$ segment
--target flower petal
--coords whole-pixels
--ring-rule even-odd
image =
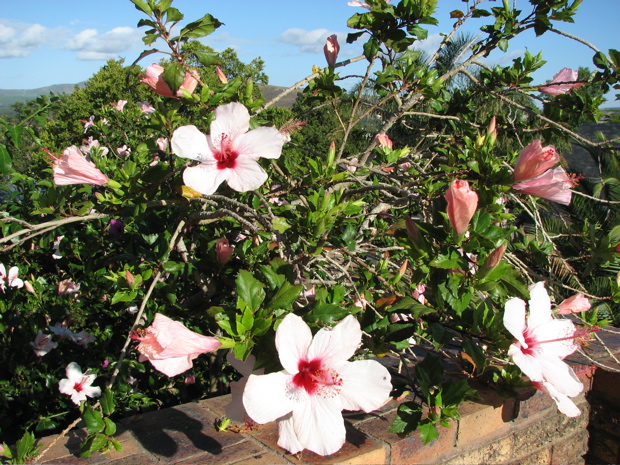
[[[348,362],[338,369],[338,373],[343,381],[340,395],[343,409],[350,410],[361,410],[369,412],[380,407],[389,399],[392,388],[391,381],[391,377],[387,369],[377,361],[371,360],[359,360],[361,361]]]
[[[513,360],[515,364],[519,367],[521,371],[533,381],[543,381],[544,377],[543,374],[543,370],[539,362],[539,354],[533,355],[529,355],[525,354],[521,351],[521,347],[519,343],[515,343],[509,347],[508,354]]]
[[[231,172],[232,171],[227,169],[223,170],[218,169],[216,163],[202,163],[196,166],[186,168],[183,174],[183,178],[185,185],[204,195],[210,195],[214,193],[222,182],[226,180]]]
[[[69,380],[75,383],[81,383],[83,376],[80,366],[76,362],[72,362],[67,365],[66,370],[66,375]]]
[[[298,373],[298,365],[300,360],[307,359],[308,348],[312,342],[312,334],[310,329],[301,317],[291,313],[284,318],[278,327],[275,341],[280,361],[283,367],[288,373],[293,374]]]
[[[177,156],[203,162],[211,160],[215,160],[211,149],[207,140],[207,136],[200,131],[193,125],[187,125],[177,128],[174,132],[171,141],[172,150]]]
[[[570,366],[558,358],[553,356],[538,356],[537,360],[541,367],[543,375],[543,380],[550,383],[561,393],[571,397],[575,397],[581,393],[584,386],[579,380]]]
[[[528,322],[528,329],[534,329],[540,325],[552,321],[551,302],[547,291],[544,286],[544,282],[541,281],[533,285],[530,289],[529,311]]]
[[[544,381],[543,385],[547,392],[552,398],[556,403],[559,410],[564,414],[569,417],[576,417],[581,415],[581,411],[569,397],[555,389],[555,387],[550,383]]]
[[[227,172],[227,183],[232,189],[238,192],[245,192],[257,189],[268,179],[268,175],[258,163],[250,157],[240,156],[235,161],[235,167],[231,169],[219,170]]]
[[[278,421],[278,426],[279,436],[277,445],[288,451],[292,454],[296,454],[304,449],[304,447],[300,442],[295,432],[291,413],[290,413]]]
[[[353,356],[361,341],[362,333],[360,325],[356,318],[352,315],[348,315],[332,329],[328,328],[322,328],[315,336],[308,350],[308,359],[321,358],[326,367],[333,367],[346,361]]]
[[[290,395],[290,384],[291,376],[281,372],[278,372],[265,375],[250,375],[243,393],[243,404],[247,413],[251,419],[257,423],[262,424],[275,420],[291,412],[297,403],[298,398]],[[304,396],[305,391],[300,390],[299,395]]]
[[[182,357],[190,355],[194,357],[200,354],[216,350],[221,344],[216,338],[202,335],[194,332],[185,327],[182,323],[173,320],[162,314],[157,313],[153,322],[153,326],[157,332],[157,341],[163,349],[156,356],[156,358],[167,358]]]
[[[307,449],[321,455],[329,455],[338,451],[344,443],[346,438],[346,432],[343,418],[341,412],[340,396],[330,397],[322,397],[318,395],[314,395],[293,410],[293,422],[295,432],[301,444]]]
[[[280,157],[284,143],[284,139],[276,127],[259,127],[240,136],[233,141],[233,149],[244,155],[255,159],[261,157],[275,159]]]
[[[233,141],[240,136],[248,131],[250,122],[250,116],[246,107],[238,102],[232,102],[218,107],[215,112],[215,118],[210,127],[210,137],[214,147],[219,148],[221,144],[222,135]]]
[[[535,327],[531,332],[532,336],[539,341],[555,341],[553,342],[543,342],[539,347],[544,351],[547,356],[554,356],[562,359],[576,351],[579,347],[573,339],[576,329],[573,323],[569,320],[555,319]]]
[[[182,373],[193,367],[192,359],[187,355],[173,358],[159,359],[154,359],[150,356],[147,356],[148,360],[150,361],[154,368],[167,376],[172,377]]]
[[[525,321],[525,315],[526,311],[525,302],[519,298],[512,298],[506,302],[504,315],[503,319],[503,323],[507,330],[523,345],[525,345],[523,334],[526,328]]]

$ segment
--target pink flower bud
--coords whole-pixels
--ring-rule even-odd
[[[222,84],[226,84],[228,83],[228,79],[221,69],[218,67],[216,67],[215,70],[217,76],[219,80]]]
[[[534,178],[541,175],[559,163],[560,158],[553,145],[542,147],[540,139],[537,139],[520,151],[518,159],[515,166],[514,175],[515,182],[519,182]]]
[[[566,314],[577,313],[585,311],[590,309],[591,307],[590,301],[581,292],[565,300],[555,309],[555,312],[559,314]]]
[[[33,285],[28,281],[24,281],[24,286],[26,290],[32,294],[35,294],[35,291]]]
[[[130,285],[134,284],[135,280],[135,279],[132,273],[128,270],[125,271],[126,279],[127,283]]]
[[[501,260],[504,254],[505,250],[505,245],[501,245],[489,254],[485,262],[485,269],[490,270],[497,266]]]
[[[340,50],[340,46],[339,46],[337,37],[335,34],[328,37],[325,44],[324,48],[324,52],[326,60],[330,68],[334,66],[336,62],[338,54]]]
[[[234,251],[234,247],[229,246],[229,241],[225,238],[221,238],[217,240],[215,247],[217,255],[217,261],[222,265],[228,262],[231,258]]]
[[[386,135],[388,134],[377,134],[375,137],[376,142],[381,146],[390,149],[392,149],[393,145],[393,143],[391,139]]]
[[[448,204],[447,213],[451,224],[457,234],[464,234],[467,230],[470,222],[477,208],[478,202],[478,196],[476,192],[471,190],[467,181],[455,180],[448,189],[445,195]]]

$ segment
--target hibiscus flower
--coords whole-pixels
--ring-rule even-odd
[[[552,316],[550,299],[543,282],[539,282],[530,288],[529,313],[526,320],[526,305],[524,301],[518,298],[512,298],[505,304],[504,325],[515,338],[514,343],[509,347],[508,354],[525,375],[534,383],[540,383],[556,402],[563,412],[564,405],[560,401],[565,401],[564,396],[575,397],[583,390],[583,386],[570,366],[562,360],[580,347],[574,340],[581,335],[571,321],[567,319],[556,319]]]
[[[232,189],[241,192],[257,189],[267,180],[267,174],[257,162],[259,158],[279,158],[285,140],[276,127],[260,127],[249,131],[250,117],[248,110],[242,104],[234,102],[218,107],[215,112],[215,118],[210,127],[210,135],[205,135],[192,125],[183,126],[175,130],[171,141],[172,149],[177,156],[199,161],[199,165],[186,168],[183,175],[184,184],[204,195],[213,194],[224,180]]]
[[[7,274],[4,264],[0,263],[0,289],[3,293],[7,286],[21,288],[24,284],[22,280],[18,278],[19,271],[17,265],[10,268]]]
[[[155,369],[170,377],[175,376],[193,367],[192,360],[198,357],[198,355],[218,349],[221,344],[216,338],[198,334],[186,328],[183,324],[158,313],[155,317],[152,325],[145,330],[141,330],[132,334],[132,338],[141,341],[137,348],[141,354],[138,361],[149,360]]]
[[[60,380],[59,385],[59,391],[64,394],[70,395],[73,402],[77,405],[79,405],[81,401],[85,401],[87,397],[96,397],[101,395],[101,388],[90,386],[96,378],[96,375],[92,374],[88,369],[83,375],[80,367],[76,362],[71,362],[66,368],[66,374],[67,378]]]
[[[361,341],[362,333],[359,323],[351,314],[332,329],[323,328],[313,337],[310,329],[299,316],[290,313],[281,322],[276,332],[276,346],[283,371],[262,375],[250,375],[243,396],[243,403],[247,413],[252,420],[260,424],[278,420],[279,434],[278,445],[294,454],[304,449],[308,449],[320,455],[329,455],[338,451],[345,442],[345,425],[341,413],[343,409],[369,412],[382,406],[388,399],[392,388],[389,373],[385,367],[373,360],[348,361],[354,354]]]

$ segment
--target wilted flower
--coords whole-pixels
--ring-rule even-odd
[[[568,314],[577,313],[589,310],[591,308],[591,304],[588,298],[587,299],[581,291],[579,293],[567,299],[562,302],[556,307],[555,312],[559,314]]]
[[[565,94],[569,92],[574,88],[578,88],[586,84],[584,83],[575,82],[578,78],[578,72],[568,68],[564,68],[554,75],[553,80],[545,85],[539,87],[539,91],[552,96],[556,96],[561,94]]]
[[[425,284],[420,284],[418,285],[417,285],[412,295],[420,304],[424,305],[424,304],[426,300],[424,294],[426,290],[426,288]]]
[[[129,156],[131,153],[131,148],[128,148],[126,144],[125,143],[122,147],[117,148],[117,154],[122,157]]]
[[[324,47],[324,54],[329,67],[334,67],[340,50],[340,46],[338,42],[337,35],[333,34],[327,38]]]
[[[138,105],[140,109],[145,116],[148,116],[154,112],[155,112],[155,108],[148,102],[138,102]]]
[[[60,251],[60,244],[62,240],[62,239],[66,236],[62,235],[61,236],[57,236],[53,243],[53,247],[54,251],[52,255],[52,258],[57,259],[61,259],[63,256],[61,252]]]
[[[83,133],[86,133],[89,128],[94,126],[94,115],[91,115],[88,120],[80,120],[84,125],[84,129]]]
[[[63,295],[77,293],[80,288],[80,284],[76,284],[76,283],[69,279],[65,279],[65,280],[59,282],[58,285],[58,295]]]
[[[84,139],[85,145],[80,146],[81,152],[85,155],[97,154],[102,157],[106,157],[109,152],[109,149],[100,145],[99,141],[95,139],[90,135],[88,139]]]
[[[557,168],[548,170],[538,177],[512,185],[512,188],[520,193],[527,194],[551,200],[564,205],[569,205],[572,197],[572,193],[571,188],[576,184],[576,179],[568,175],[561,166]]]
[[[183,126],[174,131],[171,143],[174,153],[181,157],[199,161],[199,165],[184,169],[183,179],[186,185],[204,195],[213,194],[222,182],[226,181],[231,188],[241,193],[258,188],[267,180],[267,174],[257,162],[260,157],[269,158],[279,158],[284,142],[283,137],[275,127],[260,127],[249,131],[250,116],[246,107],[239,103],[234,102],[218,107],[215,112],[215,117],[210,127],[210,133],[207,137],[193,125]]]
[[[73,332],[67,328],[67,327],[60,323],[57,323],[53,326],[49,326],[49,330],[56,335],[61,339],[63,339],[67,338],[72,339],[73,335]]]
[[[354,354],[361,341],[362,333],[359,323],[351,314],[332,329],[323,328],[313,337],[310,329],[300,316],[290,313],[282,320],[276,332],[276,347],[284,370],[264,375],[250,375],[243,394],[243,403],[247,413],[252,420],[260,424],[277,420],[279,432],[278,445],[294,454],[306,448],[320,455],[330,455],[339,450],[345,442],[345,425],[341,413],[343,409],[369,412],[382,406],[388,399],[392,388],[389,373],[385,367],[373,360],[348,361]]]
[[[393,145],[392,141],[387,134],[381,133],[382,134],[377,134],[375,137],[376,142],[382,147],[390,149],[392,149]]]
[[[151,326],[144,330],[133,332],[132,338],[141,342],[136,348],[140,353],[139,361],[149,360],[154,368],[166,375],[172,377],[190,369],[193,365],[192,360],[196,358],[201,354],[213,351],[219,348],[220,342],[214,337],[204,336],[187,329],[184,325],[161,314],[157,313]]]
[[[97,397],[101,395],[101,388],[91,386],[91,385],[97,377],[88,370],[83,374],[79,365],[72,361],[66,368],[66,374],[67,378],[60,380],[59,385],[59,391],[64,394],[71,396],[71,400],[77,405],[79,405],[81,401],[85,401],[87,397]]]
[[[44,356],[50,351],[58,346],[58,344],[52,341],[52,336],[43,334],[40,330],[35,338],[34,342],[29,342],[37,356]]]
[[[116,103],[111,103],[110,105],[116,110],[120,112],[122,112],[124,111],[124,107],[127,102],[126,100],[118,100],[118,102]]]
[[[14,287],[21,288],[24,284],[22,280],[18,278],[19,271],[17,265],[10,268],[7,274],[4,264],[0,263],[0,290],[5,291],[6,287]]]
[[[75,333],[71,335],[71,337],[72,341],[86,348],[88,347],[88,345],[96,340],[95,336],[85,331],[80,331],[79,333]]]
[[[221,238],[216,241],[215,248],[217,256],[217,261],[222,265],[228,262],[231,258],[234,251],[234,247],[229,246],[229,241],[225,238]]]
[[[467,230],[470,222],[477,208],[478,200],[478,196],[476,192],[471,190],[467,181],[455,180],[449,187],[445,195],[448,204],[447,211],[448,217],[450,222],[457,234],[464,234]]]
[[[58,186],[74,184],[80,184],[103,185],[109,181],[109,178],[100,171],[92,162],[88,161],[76,146],[70,146],[63,152],[63,156],[60,158],[53,157],[53,173],[54,184]]]
[[[168,150],[169,146],[169,141],[167,138],[163,137],[159,137],[156,141],[156,143],[158,147],[162,152],[166,152]]]
[[[191,94],[196,87],[198,82],[194,76],[187,71],[183,82],[174,95],[169,86],[163,78],[164,68],[156,63],[146,68],[145,73],[141,80],[141,81],[149,86],[157,93],[164,96],[173,97],[182,97],[182,90],[184,89]]]
[[[109,223],[109,233],[113,235],[122,235],[124,232],[124,222],[121,220],[116,219],[112,218]]]
[[[514,181],[519,182],[539,176],[559,163],[560,157],[556,151],[554,146],[550,145],[543,147],[540,139],[536,139],[519,152],[519,156],[515,165],[514,176]]]

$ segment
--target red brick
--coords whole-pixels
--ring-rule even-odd
[[[551,461],[551,448],[543,448],[529,454],[523,457],[510,461],[507,465],[549,465]]]
[[[510,426],[509,422],[513,420],[515,405],[514,399],[507,399],[501,398],[498,394],[493,391],[487,390],[479,390],[481,400],[476,402],[465,402],[460,405],[459,412],[461,417],[458,421],[457,446],[462,446],[471,442],[476,442],[485,437],[500,437],[508,433]]]
[[[396,434],[388,432],[393,422],[396,415],[396,409],[391,412],[380,415],[374,418],[356,424],[356,427],[368,435],[387,443],[391,446],[391,457],[392,463],[401,465],[417,463],[450,450],[454,447],[456,435],[456,426],[454,423],[451,428],[445,428],[438,425],[439,437],[427,444],[423,444],[418,430],[403,438]]]
[[[310,451],[306,450],[294,455],[290,454],[282,449],[277,445],[278,435],[277,423],[273,422],[263,425],[259,425],[256,430],[248,433],[259,442],[267,446],[267,449],[279,452],[288,460],[305,464],[332,464],[336,463],[341,464],[348,463],[352,464],[357,463],[384,463],[386,456],[386,452],[384,446],[354,427],[349,423],[345,421],[345,426],[347,431],[345,444],[339,451],[329,456],[320,456]],[[373,462],[365,461],[372,458]]]
[[[516,403],[516,416],[521,419],[526,419],[539,414],[548,409],[557,409],[556,405],[552,398],[547,394],[541,391],[534,389],[529,389],[522,392]]]

